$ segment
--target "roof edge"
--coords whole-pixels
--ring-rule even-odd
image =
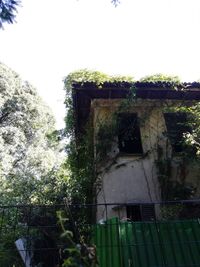
[[[138,82],[140,81],[134,82],[121,81],[109,82],[105,82],[100,84],[100,85],[94,82],[84,81],[86,82],[73,82],[72,84],[72,88],[76,90],[81,89],[85,89],[92,90],[90,89],[99,90],[105,89],[103,90],[110,89],[128,89],[132,88],[141,89],[162,90],[194,90],[192,89],[200,90],[200,82],[187,82],[181,83],[165,82],[161,81],[157,82]]]

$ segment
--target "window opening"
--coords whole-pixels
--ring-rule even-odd
[[[139,205],[134,205],[130,206],[127,206],[127,218],[132,221],[141,221],[142,219],[140,207]]]
[[[139,154],[143,153],[140,130],[138,121],[138,117],[136,113],[122,113],[124,114],[119,114],[118,119],[119,130],[118,139],[119,150],[121,153],[132,154]]]
[[[128,205],[126,208],[127,214],[127,218],[132,221],[150,221],[155,220],[155,209],[154,204],[143,204],[139,205]]]
[[[191,133],[191,128],[188,123],[187,113],[183,112],[179,112],[175,113],[176,112],[172,113],[164,113],[164,116],[167,129],[167,136],[168,136],[172,146],[173,151],[176,152],[182,152],[183,150],[183,146],[184,142],[183,135],[184,133],[189,132]]]

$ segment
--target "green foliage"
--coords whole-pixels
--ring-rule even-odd
[[[43,102],[33,87],[28,83],[21,80],[19,75],[4,65],[0,63],[0,192],[1,204],[33,203],[42,200],[40,195],[45,194],[46,187],[50,188],[50,184],[52,183],[56,173],[59,169],[61,161],[60,150],[60,146],[55,136],[54,119],[50,110]]]
[[[94,161],[94,155],[92,139],[92,134],[89,128],[86,135],[81,138],[78,142],[72,138],[70,143],[66,146],[67,156],[67,166],[69,167],[70,173],[69,189],[72,197],[76,203],[92,203],[94,195],[93,189],[93,184],[95,180]]]
[[[2,237],[0,239],[1,242],[0,247],[0,262],[1,266],[8,267],[24,267],[24,264],[23,264],[20,256],[14,244],[15,238],[16,236],[17,235],[12,232],[5,232],[7,233],[3,233]]]
[[[189,124],[192,129],[192,133],[186,133],[184,136],[186,144],[193,148],[192,151],[194,152],[195,150],[196,154],[196,159],[200,159],[199,156],[200,158],[200,103],[198,103],[186,108],[186,112],[188,113],[190,118],[189,123]]]
[[[75,135],[76,127],[76,119],[73,106],[73,97],[72,84],[77,81],[83,82],[83,77],[89,77],[88,71],[78,71],[78,72],[69,74],[69,75],[65,80],[66,97],[65,101],[67,113],[65,120],[66,122],[65,133],[69,140],[66,149],[67,155],[66,166],[69,171],[68,195],[72,203],[93,203],[95,197],[94,188],[94,184],[96,175],[95,172],[94,162],[93,137],[92,139],[93,132],[89,122],[83,134],[79,136]],[[87,221],[91,222],[92,218],[92,210],[86,212],[81,209],[75,217],[80,224],[80,225],[84,225]]]
[[[61,164],[63,156],[61,154],[62,147],[59,142],[60,134],[54,127],[54,119],[50,110],[41,99],[32,85],[21,80],[19,75],[4,65],[0,63],[0,205],[6,205],[29,204],[61,204],[66,193],[68,184],[68,174],[65,164]],[[14,242],[17,238],[22,237],[27,235],[27,229],[21,212],[17,209],[13,212],[11,206],[7,212],[1,211],[0,226],[1,224],[0,249],[0,266],[14,266],[19,267],[23,266],[22,261],[15,247]],[[41,231],[35,231],[38,233],[33,233],[33,231],[29,231],[29,235],[33,238],[36,234],[44,240],[45,233]],[[38,217],[42,218],[41,214],[32,214],[36,221]]]
[[[163,220],[179,219],[179,215],[182,210],[183,210],[184,206],[181,204],[176,204],[172,205],[172,204],[170,205],[165,205],[161,207],[161,216]]]
[[[79,266],[88,267],[96,267],[97,265],[96,254],[96,250],[94,246],[89,246],[84,243],[80,240],[80,244],[76,244],[78,243],[76,242],[72,231],[67,230],[65,225],[67,220],[68,219],[64,218],[62,213],[61,211],[57,213],[59,221],[62,231],[62,236],[61,236],[64,242],[63,261],[62,267],[81,267]]]
[[[104,141],[100,144],[101,149],[101,153],[99,153],[99,148],[97,143],[98,154],[97,158],[94,158],[93,128],[91,123],[92,122],[88,121],[84,131],[78,135],[75,134],[76,126],[76,119],[74,111],[72,97],[73,99],[73,92],[72,88],[74,83],[78,83],[83,84],[86,82],[91,82],[96,84],[100,88],[106,82],[114,82],[126,79],[125,78],[109,77],[109,76],[96,71],[81,70],[70,74],[66,77],[65,82],[66,97],[65,101],[67,112],[65,134],[70,138],[68,145],[66,146],[67,156],[67,166],[69,169],[69,182],[68,191],[70,196],[73,203],[94,203],[96,200],[96,187],[98,183],[97,178],[96,167],[96,163],[102,159],[104,153],[103,150],[109,147],[105,140],[107,140],[110,144],[110,136],[106,139],[104,135],[105,131],[99,132],[99,139],[103,138]],[[92,222],[94,219],[94,213],[93,209],[84,212],[80,211],[81,215],[76,217],[80,222],[80,217],[82,224],[87,221]]]
[[[91,81],[95,81],[99,78],[99,85],[105,76],[97,72],[90,74],[90,72],[86,70],[81,70],[74,73],[70,73],[66,78],[64,82],[65,83],[66,97],[65,102],[67,113],[65,120],[66,121],[65,134],[70,139],[66,147],[67,156],[67,160],[66,164],[69,171],[69,176],[70,176],[68,189],[72,202],[79,203],[91,203],[93,200],[93,184],[92,182],[94,178],[93,176],[94,172],[93,156],[93,147],[90,128],[89,123],[85,133],[81,137],[76,136],[75,132],[76,128],[76,119],[73,106],[73,92],[72,87],[73,83],[78,82],[83,83],[87,80]]]
[[[97,141],[96,146],[96,152],[97,162],[100,163],[103,161],[107,161],[108,159],[107,157],[109,152],[110,152],[114,141],[117,135],[118,126],[117,121],[117,119],[113,119],[113,118],[109,121],[105,121],[100,123],[98,132],[96,138]]]
[[[185,113],[187,116],[187,121],[183,124],[186,126],[190,128],[191,130],[192,131],[188,132],[183,133],[183,138],[184,144],[183,142],[184,149],[182,153],[183,156],[190,158],[190,160],[199,160],[200,152],[200,103],[195,101],[194,103],[186,104],[185,105],[184,101],[177,106],[172,106],[165,109],[165,111],[170,112],[181,113]]]
[[[86,69],[82,69],[84,70],[78,70],[80,71],[73,72],[68,75],[65,80],[66,90],[71,90],[71,85],[74,83],[78,83],[83,84],[86,82],[92,82],[98,85],[99,86],[103,84],[107,80],[109,76],[105,74],[98,71],[90,71]]]
[[[176,90],[179,88],[184,88],[184,86],[181,82],[178,76],[173,76],[161,74],[154,74],[156,75],[152,75],[146,76],[140,79],[140,82],[152,84],[157,87],[162,88],[166,88]]]
[[[179,77],[177,76],[163,75],[165,74],[158,73],[158,74],[146,76],[140,79],[140,82],[150,82],[154,83],[159,82],[167,82],[171,83],[180,84],[181,82]]]
[[[10,267],[13,266],[17,267],[21,267],[23,266],[21,258],[16,248],[14,243],[17,239],[18,237],[26,234],[26,232],[22,226],[18,224],[19,219],[21,215],[21,214],[17,209],[10,207],[10,209],[9,210],[5,208],[0,210],[0,229],[1,233],[0,238],[0,266]]]
[[[97,87],[102,88],[102,85],[105,83],[125,82],[132,82],[135,80],[131,77],[127,76],[110,76],[106,74],[102,73],[98,71],[92,71],[85,69],[84,69],[70,73],[64,80],[66,92],[70,92],[72,88],[73,83],[79,83],[82,85],[87,82],[93,83],[97,85]]]
[[[158,147],[158,159],[156,163],[158,171],[158,178],[160,183],[162,199],[165,200],[191,199],[194,195],[196,191],[195,187],[191,185],[187,185],[185,180],[186,176],[185,177],[186,170],[188,165],[193,166],[198,174],[199,171],[200,161],[200,107],[199,103],[193,102],[185,104],[184,101],[175,106],[170,106],[164,109],[165,112],[173,112],[178,114],[182,113],[187,115],[186,117],[186,121],[181,123],[186,130],[188,127],[192,130],[183,133],[181,144],[182,150],[183,151],[178,153],[179,163],[176,163],[178,167],[180,174],[179,180],[176,181],[172,180],[172,164],[177,154],[173,152],[163,155],[163,151],[161,147]],[[173,136],[170,137],[173,139]],[[170,141],[173,142],[173,140]]]
[[[68,157],[67,160],[67,165],[70,171],[69,190],[73,202],[88,203],[94,203],[96,196],[96,187],[98,183],[96,169],[96,164],[100,162],[108,152],[116,132],[116,126],[115,124],[116,120],[112,120],[113,125],[107,124],[102,124],[98,133],[98,143],[95,144],[97,151],[96,157],[94,158],[93,129],[91,122],[89,120],[85,127],[85,131],[79,135],[75,135],[76,124],[75,126],[76,119],[74,111],[72,97],[73,99],[73,89],[72,91],[73,84],[78,82],[81,85],[87,82],[91,82],[95,84],[100,88],[107,82],[116,83],[114,82],[126,81],[131,82],[133,78],[125,77],[119,77],[109,76],[96,71],[81,70],[70,74],[66,77],[65,82],[66,97],[65,102],[67,111],[65,132],[70,139],[70,141],[66,148]],[[90,213],[90,218],[93,218]]]

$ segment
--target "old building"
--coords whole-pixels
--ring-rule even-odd
[[[191,134],[192,130],[187,113],[182,107],[190,107],[196,104],[200,99],[200,87],[198,83],[182,84],[175,86],[166,82],[154,83],[137,82],[133,84],[125,82],[105,83],[100,88],[93,83],[73,83],[73,97],[76,116],[76,131],[82,134],[89,120],[92,126],[93,132],[94,158],[95,170],[97,174],[96,191],[97,195],[96,199],[97,203],[109,203],[114,205],[99,206],[97,210],[97,219],[115,216],[137,220],[150,220],[155,216],[159,216],[159,210],[155,210],[153,203],[164,200],[187,199],[199,197],[199,170],[193,161],[186,160],[183,156],[185,147],[184,138],[187,134]]]

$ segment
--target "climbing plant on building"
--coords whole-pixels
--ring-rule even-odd
[[[65,103],[67,111],[67,114],[65,119],[66,123],[65,132],[69,139],[69,141],[66,147],[67,155],[67,163],[70,173],[69,192],[72,202],[85,203],[94,203],[96,198],[96,189],[99,182],[97,178],[98,176],[96,168],[97,161],[100,162],[107,151],[108,143],[112,143],[112,138],[115,134],[114,126],[112,132],[111,128],[99,131],[99,137],[105,141],[97,144],[94,144],[92,120],[88,120],[81,132],[77,133],[77,119],[73,104],[73,98],[74,94],[73,87],[77,82],[80,86],[86,83],[94,85],[101,90],[101,89],[105,83],[114,84],[120,82],[131,82],[133,78],[127,77],[117,77],[109,76],[103,73],[96,71],[81,70],[69,74],[64,80],[66,95]],[[97,157],[94,156],[94,145],[98,150]],[[86,218],[94,218],[90,213]],[[106,125],[102,125],[101,129],[106,128]]]
[[[65,79],[66,101],[65,101],[68,112],[66,118],[66,134],[71,138],[67,147],[68,157],[67,161],[71,172],[70,185],[70,193],[73,201],[84,203],[88,203],[95,202],[97,191],[97,186],[101,187],[101,179],[98,178],[102,175],[100,165],[106,162],[106,168],[104,168],[104,172],[108,171],[111,166],[116,163],[115,158],[119,154],[110,155],[111,147],[116,143],[116,139],[119,134],[120,128],[119,119],[119,114],[130,112],[130,108],[134,106],[137,101],[135,90],[138,84],[152,86],[159,88],[174,90],[187,90],[187,85],[181,82],[177,76],[170,76],[158,74],[154,76],[149,76],[141,79],[140,82],[136,82],[132,79],[124,77],[111,77],[96,71],[92,72],[86,70],[82,70],[77,72],[69,74]],[[112,108],[112,115],[108,116],[106,120],[97,120],[97,129],[94,130],[91,117],[87,122],[82,130],[77,133],[77,120],[73,104],[74,93],[73,88],[76,85],[84,90],[88,86],[97,88],[100,90],[108,85],[113,86],[119,86],[125,82],[129,83],[130,94],[122,100],[120,100],[118,105]],[[182,133],[184,146],[185,160],[186,156],[191,157],[197,162],[199,153],[199,137],[200,127],[196,121],[199,116],[199,104],[195,103],[191,103],[186,105],[184,101],[180,101],[176,107],[163,100],[163,112],[167,109],[176,112],[183,112],[183,108],[189,114],[192,119],[190,123],[192,126],[192,131]],[[162,192],[163,199],[175,198],[182,195],[189,198],[191,194],[187,190],[183,180],[178,184],[171,183],[171,175],[170,171],[171,165],[174,155],[173,153],[159,157],[160,149],[159,144],[155,147],[150,147],[153,151],[157,150],[157,157],[155,157],[155,162],[157,166],[158,176]],[[145,120],[148,120],[148,111],[146,117],[141,123],[145,124]],[[181,161],[180,170],[185,165]],[[140,155],[143,157],[149,153]]]

